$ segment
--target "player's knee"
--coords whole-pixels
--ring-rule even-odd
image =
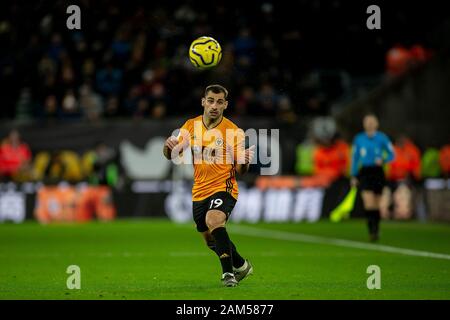
[[[224,224],[221,220],[217,219],[210,219],[206,221],[206,223],[210,231],[211,231],[217,228],[225,226],[224,225]]]
[[[377,210],[379,209],[379,205],[375,202],[369,202],[364,204],[364,209],[367,210]]]
[[[207,214],[206,219],[206,223],[209,229],[209,230],[213,230],[219,227],[223,227],[225,224],[225,218],[223,213],[221,213],[211,212]]]
[[[364,204],[364,208],[367,210],[373,210],[378,208],[378,204],[374,198],[370,197],[371,198],[365,199]]]
[[[362,195],[363,201],[363,205],[366,210],[371,210],[376,209],[377,206],[376,199],[375,195],[371,192],[364,191]]]

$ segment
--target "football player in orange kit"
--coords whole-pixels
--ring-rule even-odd
[[[180,130],[178,137],[172,136],[166,140],[163,152],[165,157],[170,160],[179,157],[185,149],[190,148],[193,156],[194,172],[194,183],[192,191],[193,207],[193,215],[198,231],[202,233],[208,247],[218,255],[222,266],[222,283],[228,287],[234,287],[243,279],[254,272],[250,261],[241,257],[233,243],[230,239],[225,226],[231,212],[234,207],[238,197],[238,188],[235,173],[243,174],[247,172],[254,155],[254,145],[245,150],[245,139],[244,132],[228,119],[222,115],[228,104],[227,97],[229,92],[221,85],[211,85],[206,88],[201,103],[204,109],[203,114],[197,117],[187,120]]]

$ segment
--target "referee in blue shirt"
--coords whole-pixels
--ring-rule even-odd
[[[385,134],[377,130],[379,125],[377,117],[373,114],[367,114],[363,120],[364,131],[356,135],[353,141],[351,173],[351,182],[352,186],[356,186],[360,189],[365,211],[367,216],[369,233],[371,241],[377,241],[379,237],[379,231],[380,213],[379,209],[381,194],[385,184],[385,177],[383,168],[383,164],[393,160],[394,156],[393,147],[391,142]]]

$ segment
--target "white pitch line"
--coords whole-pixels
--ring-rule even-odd
[[[251,227],[234,225],[229,228],[234,233],[249,236],[272,239],[312,243],[319,244],[325,244],[343,247],[347,247],[384,252],[394,253],[406,255],[432,258],[450,260],[450,255],[409,249],[382,245],[372,244],[348,240],[308,235],[304,234],[281,231]]]
[[[210,254],[210,252],[191,252],[188,251],[184,252],[170,252],[169,255],[175,257],[193,257],[202,256],[206,256]]]

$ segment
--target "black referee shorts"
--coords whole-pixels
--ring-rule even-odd
[[[227,221],[236,203],[236,199],[227,192],[223,191],[222,192],[218,192],[212,195],[207,198],[200,201],[193,201],[193,217],[199,232],[204,232],[208,230],[206,223],[206,215],[209,210],[219,210],[225,213]]]
[[[360,191],[371,191],[379,195],[381,194],[383,189],[386,184],[386,180],[384,172],[382,166],[367,166],[361,168],[358,175],[359,187]]]

